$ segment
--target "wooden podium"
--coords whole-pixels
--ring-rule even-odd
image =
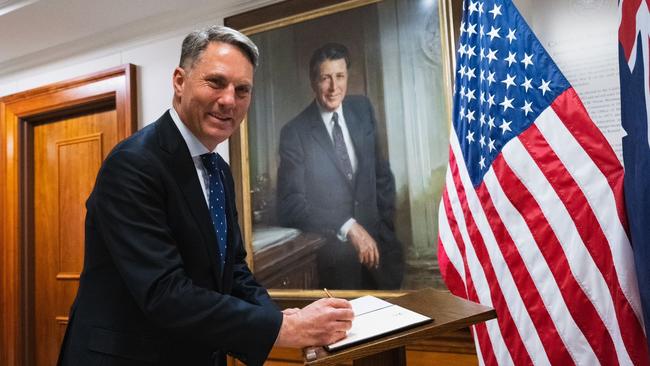
[[[305,365],[335,365],[346,362],[352,361],[354,366],[397,366],[406,365],[406,355],[405,346],[414,341],[430,338],[451,331],[467,327],[473,324],[496,318],[496,310],[457,297],[449,293],[432,289],[424,289],[399,297],[385,300],[394,304],[404,307],[433,318],[432,322],[391,334],[334,352],[328,352],[322,347],[310,347],[303,350],[304,361]]]

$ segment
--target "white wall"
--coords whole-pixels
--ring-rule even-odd
[[[184,29],[177,29],[162,35],[157,35],[134,43],[129,41],[97,49],[52,63],[31,68],[0,77],[0,96],[16,93],[52,83],[96,72],[129,63],[137,65],[137,91],[138,129],[156,120],[171,104],[172,96],[171,75],[178,62],[180,55],[180,47],[183,37],[197,25],[193,25]],[[219,153],[228,161],[228,142],[219,145]],[[218,19],[218,24],[222,24],[222,19]]]
[[[95,49],[57,61],[25,69],[6,75],[0,76],[0,96],[16,93],[52,83],[96,72],[131,62],[137,66],[138,110],[138,126],[141,127],[155,119],[171,103],[171,74],[178,61],[180,54],[180,45],[183,37],[193,26],[186,29],[176,29],[163,34],[159,34],[135,41],[131,40]]]

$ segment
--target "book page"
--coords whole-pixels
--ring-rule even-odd
[[[374,296],[364,296],[350,301],[355,316],[357,316],[387,307],[393,306],[393,304],[381,299]]]
[[[397,305],[392,304],[372,296],[366,296],[351,301],[355,313],[355,317],[346,338],[342,340],[325,347],[329,352],[361,342],[362,341],[395,331],[424,323],[432,320],[431,318]]]

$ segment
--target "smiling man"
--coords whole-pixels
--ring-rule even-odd
[[[231,353],[250,365],[262,365],[272,346],[297,347],[329,344],[344,337],[353,317],[350,303],[341,299],[321,299],[302,309],[278,310],[266,291],[255,280],[247,266],[235,207],[234,184],[228,165],[215,151],[218,144],[228,139],[241,123],[249,106],[258,54],[256,46],[241,33],[225,27],[211,27],[189,34],[183,42],[180,64],[173,72],[172,82],[174,93],[172,107],[157,120],[118,145],[106,158],[87,203],[85,259],[79,287],[59,359],[61,365],[226,365],[225,354]]]
[[[335,43],[328,43],[313,52],[310,62],[310,79],[315,101],[282,128],[280,139],[280,164],[278,170],[278,219],[284,225],[323,234],[328,242],[318,250],[317,257],[319,287],[350,289],[395,289],[401,286],[403,269],[402,248],[394,233],[395,191],[394,179],[386,159],[381,156],[377,142],[376,123],[372,106],[366,97],[358,95],[347,96],[348,76],[350,57],[346,46]]]

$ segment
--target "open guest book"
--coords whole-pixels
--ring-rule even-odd
[[[350,301],[355,315],[351,328],[348,332],[347,337],[339,341],[324,347],[327,351],[331,352],[368,340],[400,330],[416,326],[433,320],[432,318],[415,312],[398,305],[393,304],[373,296],[364,296]]]

